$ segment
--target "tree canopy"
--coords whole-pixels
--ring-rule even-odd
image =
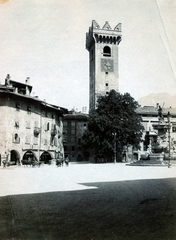
[[[142,135],[143,127],[141,123],[141,119],[135,111],[139,105],[137,101],[132,98],[129,93],[121,94],[115,91],[116,90],[111,90],[108,95],[99,97],[97,104],[97,108],[89,113],[89,119],[87,131],[83,134],[83,142],[85,147],[90,149],[94,148],[97,153],[103,154],[104,157],[108,157],[112,156],[114,149],[114,144],[116,143],[118,153],[122,153],[123,146],[129,145],[138,145],[141,140]]]

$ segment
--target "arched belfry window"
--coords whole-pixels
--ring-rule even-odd
[[[111,48],[109,46],[105,46],[103,49],[103,56],[106,56],[111,57]]]

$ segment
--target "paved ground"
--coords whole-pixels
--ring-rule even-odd
[[[133,167],[118,163],[116,164],[72,164],[68,167],[44,166],[40,168],[11,167],[6,169],[0,169],[0,227],[0,239],[18,239],[22,240],[29,239],[68,239],[72,240],[87,239],[93,240],[112,239],[128,239],[132,240],[145,239],[155,239],[172,240],[176,239],[176,167],[169,168],[165,167]]]

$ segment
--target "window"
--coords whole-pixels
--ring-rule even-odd
[[[103,56],[111,57],[111,48],[109,46],[105,46],[103,49]]]
[[[73,135],[75,134],[75,130],[73,128],[71,131],[72,136]]]
[[[45,131],[48,131],[49,129],[49,122],[45,123]]]
[[[75,121],[71,121],[71,126],[75,127],[73,126],[75,126]]]
[[[72,151],[76,150],[75,149],[75,146],[72,146]]]
[[[108,86],[108,83],[104,84],[107,86]]]
[[[67,121],[63,121],[63,126],[67,126],[67,124],[68,126]]]
[[[172,128],[172,132],[176,132],[176,125],[173,125]]]
[[[106,92],[106,95],[110,94],[108,93],[110,92]]]
[[[15,121],[15,127],[18,128],[19,128],[19,121]]]
[[[13,139],[13,143],[20,143],[20,139],[17,133],[15,135],[14,133]]]

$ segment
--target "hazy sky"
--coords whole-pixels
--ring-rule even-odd
[[[26,77],[31,77],[30,83],[33,87],[33,94],[39,96],[40,99],[46,99],[47,102],[70,109],[74,107],[80,111],[84,105],[88,107],[89,99],[89,73],[88,52],[85,48],[85,37],[89,27],[94,18],[102,28],[107,20],[113,29],[118,23],[122,23],[122,41],[119,46],[119,71],[120,93],[129,92],[136,100],[150,93],[166,92],[176,96],[176,0],[63,0],[0,0],[0,78],[1,84],[4,84],[4,80],[7,74],[10,74],[12,79],[16,81],[25,82]]]

